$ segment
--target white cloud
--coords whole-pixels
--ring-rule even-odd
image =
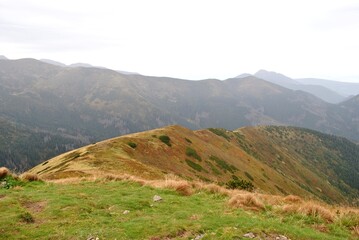
[[[354,1],[339,0],[327,1],[285,1],[281,0],[271,1],[260,0],[248,1],[213,0],[179,1],[151,0],[113,1],[108,0],[96,1],[67,0],[57,1],[33,0],[0,0],[0,43],[2,47],[0,54],[13,58],[27,57],[48,58],[67,63],[78,62],[86,62],[111,68],[139,72],[145,74],[179,77],[191,79],[198,79],[214,77],[222,79],[238,75],[243,72],[254,72],[261,68],[281,72],[292,77],[327,77],[340,80],[348,76],[359,76],[356,59],[359,53],[359,38],[358,31],[359,23],[358,4]]]

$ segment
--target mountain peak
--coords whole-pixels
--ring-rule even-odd
[[[7,60],[9,59],[4,56],[5,55],[0,55],[0,60]]]
[[[264,70],[263,69],[258,71],[253,75],[264,80],[272,82],[280,85],[285,83],[298,84],[296,81],[282,74],[276,72]]]
[[[251,74],[247,73],[243,73],[239,75],[234,78],[243,78],[251,76],[254,76]]]

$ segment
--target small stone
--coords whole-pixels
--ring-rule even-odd
[[[248,238],[255,238],[255,237],[254,233],[250,232],[245,234],[244,233],[243,237]]]
[[[196,236],[193,240],[198,240],[202,239],[205,235],[206,234],[200,234]]]
[[[99,238],[98,237],[90,236],[86,239],[89,240],[99,240]]]
[[[128,210],[126,210],[122,213],[125,214],[129,214],[131,212]]]
[[[163,200],[162,197],[161,197],[157,195],[156,194],[153,198],[154,203],[155,202],[162,201]]]
[[[280,235],[276,237],[276,240],[288,240],[288,238],[287,237],[283,235]]]

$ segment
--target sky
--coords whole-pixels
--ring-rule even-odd
[[[100,0],[63,0],[59,1],[39,0],[0,0],[0,54],[12,59],[27,58],[50,59],[67,64],[81,62],[113,69],[140,73],[144,75],[174,77],[194,80],[211,78],[222,79],[231,78],[243,73],[254,73],[261,69],[278,72],[293,78],[312,77],[359,83],[359,0],[250,0]]]

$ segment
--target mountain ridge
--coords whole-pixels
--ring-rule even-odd
[[[253,75],[253,76],[273,83],[293,90],[299,90],[307,92],[312,94],[327,102],[332,103],[339,103],[345,100],[349,96],[345,95],[342,95],[335,90],[337,89],[329,88],[324,84],[323,85],[319,84],[316,85],[309,81],[305,82],[290,78],[282,74],[274,72],[264,70],[260,70]],[[240,75],[235,78],[242,78],[244,75]],[[358,91],[359,94],[359,88]]]
[[[91,68],[64,68],[32,59],[0,61],[0,91],[1,101],[0,116],[16,126],[27,126],[34,134],[47,133],[44,137],[67,135],[71,139],[77,139],[76,143],[71,141],[75,146],[83,145],[124,134],[152,129],[168,125],[177,124],[193,129],[216,127],[232,130],[242,126],[259,125],[291,125],[308,128],[343,136],[358,141],[359,131],[359,123],[355,120],[359,110],[355,105],[344,102],[339,105],[329,104],[308,93],[288,89],[254,77],[234,78],[223,81],[212,79],[193,81],[172,78],[122,74],[109,69]],[[21,166],[22,170],[31,167],[33,163],[45,160],[44,158],[32,159],[26,164],[24,159],[16,159],[13,154],[10,158],[15,166]],[[19,153],[18,145],[22,138],[17,138],[14,147],[0,144],[0,152]],[[34,152],[51,147],[57,155],[56,146],[48,146],[46,141],[41,141]],[[4,164],[3,158],[9,158],[5,153],[0,159],[0,163]]]
[[[331,202],[345,202],[354,204],[359,195],[358,167],[353,160],[359,153],[359,147],[353,143],[339,138],[310,130],[288,127],[265,126],[261,127],[246,127],[231,131],[223,129],[206,129],[193,131],[177,125],[136,133],[114,138],[83,147],[61,155],[40,164],[29,171],[45,179],[57,179],[73,177],[89,176],[99,174],[112,174],[116,175],[127,174],[148,179],[164,179],[166,174],[173,174],[189,180],[199,180],[223,184],[232,179],[242,179],[252,182],[256,188],[271,194],[293,194],[301,196],[309,196]],[[349,144],[352,149],[353,158],[344,154],[344,144]],[[290,145],[285,143],[290,140]],[[339,162],[341,167],[336,167]]]

